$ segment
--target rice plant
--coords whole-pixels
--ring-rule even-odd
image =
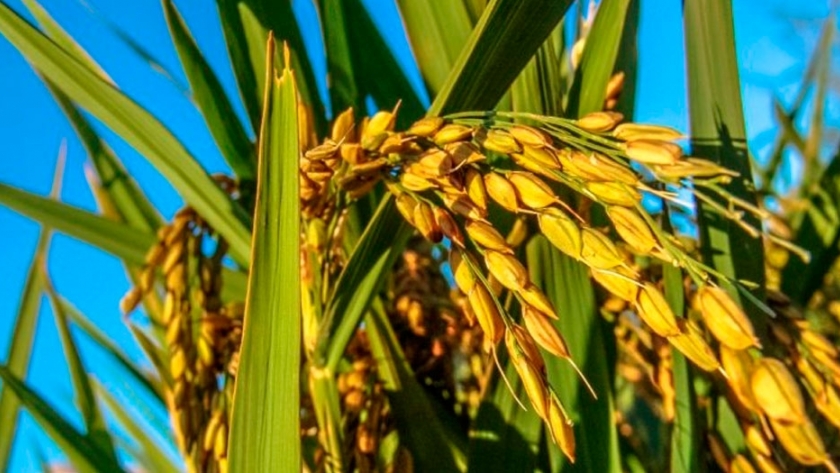
[[[0,467],[7,468],[19,410],[26,409],[79,471],[600,471],[797,471],[808,466],[836,471],[840,422],[840,355],[836,346],[840,314],[833,266],[838,255],[837,162],[805,174],[798,210],[773,206],[774,179],[785,148],[804,141],[788,113],[778,152],[760,169],[747,153],[730,4],[714,0],[686,0],[684,10],[691,130],[633,122],[639,1],[602,0],[585,23],[571,0],[399,1],[399,11],[433,104],[425,108],[359,0],[316,1],[329,69],[329,108],[325,105],[290,2],[216,1],[245,116],[241,121],[173,1],[161,5],[196,107],[232,173],[211,175],[163,123],[120,90],[86,52],[34,1],[26,3],[38,26],[0,2],[0,32],[33,65],[77,132],[93,163],[89,183],[102,212],[96,214],[0,183],[0,203],[45,225],[5,363],[0,368]],[[42,261],[52,230],[78,238],[120,258],[133,284],[118,306],[153,371],[139,366],[52,287]],[[62,340],[83,425],[67,420],[25,382],[37,317],[31,299],[47,293]],[[99,384],[76,346],[71,326],[83,331],[120,364],[132,387],[169,415],[162,436]],[[88,118],[98,119],[149,160],[180,194],[186,205],[165,222]],[[828,20],[815,58],[816,103],[825,99],[834,24]],[[805,149],[819,163],[819,123],[813,123],[816,143]]]

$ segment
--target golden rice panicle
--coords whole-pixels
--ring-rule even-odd
[[[593,133],[603,133],[611,130],[623,120],[623,115],[617,112],[596,111],[585,115],[576,121],[576,125],[580,128]]]
[[[609,182],[588,182],[585,186],[586,190],[598,201],[606,205],[611,205],[627,207],[634,207],[641,202],[642,196],[637,190],[624,183],[620,182],[611,181]]]
[[[483,177],[476,168],[468,167],[465,173],[465,189],[469,200],[477,207],[487,212],[488,204],[488,199]]]
[[[751,376],[754,365],[751,355],[745,350],[736,350],[724,345],[720,345],[720,360],[724,370],[727,374],[727,382],[738,401],[748,410],[758,413],[759,409],[752,393],[751,384]]]
[[[441,242],[443,234],[435,218],[433,209],[431,205],[419,200],[414,209],[413,218],[415,227],[425,238],[434,243]]]
[[[534,309],[543,314],[543,315],[552,319],[557,319],[556,311],[552,304],[544,293],[535,284],[530,284],[518,292],[518,295],[528,304]]]
[[[804,424],[807,420],[804,403],[800,389],[795,379],[783,362],[777,359],[764,357],[757,361],[753,370],[750,382],[752,393],[759,407],[768,418],[780,422],[794,424]]]
[[[744,455],[740,454],[736,454],[731,461],[729,465],[729,473],[756,473],[755,469],[750,462]]]
[[[469,294],[476,283],[476,279],[466,260],[467,259],[471,258],[468,253],[456,249],[452,249],[449,254],[449,261],[454,280],[459,289],[465,294]]]
[[[635,302],[635,306],[636,312],[645,324],[658,335],[665,337],[670,337],[680,335],[681,331],[675,315],[668,304],[664,296],[661,292],[653,283],[647,282],[642,285]]]
[[[457,222],[450,213],[441,207],[435,206],[433,209],[435,220],[443,235],[453,243],[461,247],[465,247],[465,242],[464,237]]]
[[[375,150],[379,147],[393,129],[395,121],[395,114],[389,111],[380,111],[373,115],[363,128],[360,142],[363,148],[370,151]]]
[[[715,371],[721,368],[720,364],[714,353],[702,335],[699,328],[695,324],[689,320],[679,319],[678,324],[680,327],[680,334],[668,337],[668,341],[679,351],[697,366],[705,371],[710,372]]]
[[[557,396],[551,393],[548,406],[548,415],[547,424],[553,440],[570,462],[574,464],[576,456],[576,446],[574,434],[573,425],[571,421],[566,414]]]
[[[459,124],[449,123],[440,128],[434,135],[432,139],[437,145],[441,146],[458,141],[463,141],[471,139],[474,129],[468,126]]]
[[[537,346],[537,343],[531,334],[524,328],[520,325],[514,323],[510,325],[510,332],[513,336],[528,359],[532,364],[538,373],[543,373],[545,369],[545,362]]]
[[[701,314],[707,327],[719,342],[735,350],[742,350],[753,346],[757,347],[761,346],[756,336],[751,322],[743,311],[725,290],[717,286],[703,285],[698,290],[694,297],[694,306]]]

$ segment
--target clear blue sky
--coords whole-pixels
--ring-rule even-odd
[[[55,103],[21,56],[0,36],[0,92],[0,181],[40,194],[48,194],[59,143],[67,138],[68,158],[62,198],[67,203],[91,210],[96,206],[84,179],[85,152]],[[820,19],[828,15],[828,0],[805,2],[794,10],[781,0],[736,0],[735,5],[736,28],[745,108],[752,151],[760,155],[772,140],[774,126],[770,99],[775,94],[785,98],[792,97],[817,34]],[[211,173],[227,170],[198,113],[176,86],[137,57],[77,0],[52,0],[43,2],[55,18],[90,52],[121,88],[169,126]],[[673,0],[642,0],[638,104],[636,120],[667,124],[687,130],[681,3]],[[64,236],[55,235],[49,257],[49,269],[57,289],[125,348],[134,359],[142,359],[121,320],[116,304],[129,286],[120,263],[114,258]],[[31,259],[40,226],[0,206],[0,359],[4,359],[26,271]],[[175,74],[175,81],[185,83],[158,1],[88,0],[93,10],[127,32]],[[78,421],[72,402],[72,389],[51,312],[44,299],[29,382],[63,413]],[[199,44],[231,96],[237,97],[215,8],[212,0],[175,0]],[[171,216],[182,202],[154,169],[135,152],[104,129],[103,134],[166,218]],[[49,459],[62,458],[59,451],[25,414],[12,462],[12,471],[38,470],[38,449]],[[404,35],[392,25],[400,26],[392,0],[367,0],[378,23],[416,84],[420,84]],[[112,390],[125,396],[128,392],[112,374],[112,369],[89,344],[82,344],[84,361]],[[294,0],[299,17],[314,31],[314,12],[309,0]],[[322,51],[313,56],[316,73],[323,78],[325,63]],[[19,11],[24,12],[20,0],[3,0]],[[837,116],[835,100],[830,101],[827,116]],[[787,17],[793,13],[806,20],[794,23]]]

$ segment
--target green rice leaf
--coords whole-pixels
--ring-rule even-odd
[[[137,445],[138,450],[135,456],[142,456],[141,464],[146,470],[164,473],[174,473],[180,471],[179,467],[175,464],[172,457],[165,452],[159,442],[151,436],[145,426],[128,410],[126,405],[118,401],[110,390],[95,380],[93,384],[97,398],[102,400],[108,410],[115,418],[116,422],[124,428],[130,437],[132,442]]]
[[[171,35],[182,65],[190,84],[193,99],[201,112],[216,143],[230,167],[239,178],[249,180],[254,178],[255,161],[254,148],[239,120],[220,82],[196,44],[184,20],[171,0],[163,0],[163,7]]]
[[[70,331],[68,317],[57,293],[48,279],[45,288],[50,301],[64,352],[64,356],[69,366],[75,397],[75,403],[81,414],[87,433],[87,437],[99,447],[106,460],[114,463],[118,463],[114,444],[96,400],[90,379],[82,361],[80,353]]]
[[[537,0],[526,2],[515,0],[493,0],[486,8],[431,107],[430,114],[444,114],[466,110],[479,110],[492,108],[499,101],[513,81],[560,21],[571,4],[571,0]]]
[[[0,365],[0,378],[3,382],[4,389],[8,389],[20,402],[41,427],[59,447],[78,471],[84,473],[97,473],[106,471],[119,472],[123,471],[120,465],[112,460],[106,451],[102,450],[99,444],[76,429],[51,406],[15,375],[11,371],[7,365]]]
[[[247,261],[249,238],[248,229],[244,223],[249,219],[244,210],[217,186],[206,172],[169,130],[144,109],[38,31],[7,6],[0,3],[0,31],[35,67],[46,79],[59,86],[68,97],[89,111],[123,138],[154,164],[183,196],[229,243],[232,256],[240,263]]]
[[[470,34],[473,24],[465,4],[459,1],[437,2],[433,0],[399,0],[398,4],[413,51],[428,89],[431,96],[436,95],[445,82]]]
[[[750,162],[746,147],[746,138],[735,48],[734,28],[730,3],[713,0],[692,0],[684,3],[684,12],[692,155],[709,159],[739,173],[740,177],[724,187],[735,196],[755,205],[756,200]],[[754,282],[760,287],[752,292],[759,300],[763,300],[764,268],[762,240],[748,235],[733,222],[714,213],[705,205],[698,203],[700,236],[704,261],[729,278]],[[766,336],[766,316],[755,304],[749,303],[731,284],[724,284],[730,294],[748,313],[759,338],[764,340]],[[760,230],[761,225],[757,218],[746,214],[742,221]]]
[[[576,71],[569,97],[567,108],[567,117],[579,117],[588,113],[603,109],[607,84],[614,71],[618,55],[622,42],[622,34],[631,0],[604,0],[599,4],[598,11],[587,37],[580,63]]]
[[[264,114],[260,132],[260,147],[251,272],[248,285],[240,360],[233,402],[229,451],[231,472],[270,471],[299,471],[301,466],[300,421],[298,408],[300,400],[300,362],[301,342],[299,237],[300,233],[300,219],[298,181],[299,148],[298,144],[297,93],[294,76],[288,65],[289,53],[286,49],[287,64],[278,79],[273,64],[273,39],[269,38],[267,50],[267,71]]]

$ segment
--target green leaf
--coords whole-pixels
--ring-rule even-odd
[[[127,225],[54,200],[37,195],[0,183],[0,203],[15,211],[52,227],[56,230],[90,244],[123,260],[128,264],[140,266],[144,264],[146,251],[156,242],[155,234],[140,232]],[[225,268],[223,276],[226,282],[223,293],[241,299],[245,293],[245,277],[243,273]]]
[[[127,408],[127,406],[117,400],[111,391],[98,382],[93,382],[97,398],[102,400],[110,413],[114,415],[116,422],[125,429],[133,442],[139,446],[139,452],[145,461],[141,465],[148,471],[167,473],[180,471],[179,467],[175,465],[172,458],[161,447],[159,443]]]
[[[465,4],[459,1],[438,2],[433,0],[399,0],[398,4],[413,51],[421,72],[431,96],[436,95],[445,82],[470,34],[473,24]]]
[[[182,17],[171,0],[162,0],[166,19],[174,43],[191,88],[192,95],[207,124],[209,130],[230,167],[239,178],[249,180],[254,178],[255,159],[253,146],[237,117],[233,107],[226,95],[221,83],[200,51]]]
[[[252,262],[243,328],[240,362],[232,408],[232,421],[229,448],[231,472],[269,471],[299,471],[301,466],[300,423],[298,408],[300,400],[300,355],[301,349],[299,237],[300,233],[300,218],[298,186],[298,165],[299,157],[296,88],[294,75],[288,68],[288,49],[286,53],[287,63],[279,79],[275,78],[273,62],[273,39],[269,38],[267,50],[267,84],[261,129]]]
[[[441,115],[464,110],[479,110],[492,108],[501,98],[522,69],[560,21],[571,4],[572,0],[537,0],[526,2],[515,0],[493,0],[487,7],[432,105],[429,113]]]
[[[807,200],[806,208],[793,243],[809,252],[811,256],[810,261],[804,261],[792,255],[783,271],[782,291],[800,305],[805,306],[814,294],[823,284],[825,276],[831,269],[840,254],[840,150],[838,150],[823,174],[817,186],[814,186]]]
[[[111,357],[130,375],[132,379],[142,386],[163,405],[165,401],[164,389],[160,380],[152,374],[147,372],[129,359],[122,349],[97,326],[63,297],[59,296],[58,302],[70,321]]]
[[[9,371],[18,377],[23,378],[27,373],[34,343],[43,288],[45,283],[44,266],[51,232],[47,229],[43,229],[39,237],[34,258],[27,273],[14,326],[10,335],[9,351],[5,359]],[[8,464],[16,431],[19,403],[13,393],[4,388],[0,392],[0,471],[8,471]]]
[[[631,0],[604,0],[599,4],[598,11],[591,29],[588,34],[582,56],[574,77],[567,107],[567,117],[579,117],[591,112],[603,110],[607,84],[613,73],[621,44],[622,34]]]
[[[217,186],[208,174],[175,137],[152,115],[34,28],[6,5],[0,3],[0,31],[33,65],[46,79],[59,86],[68,97],[93,114],[152,162],[203,218],[229,242],[232,257],[239,263],[247,261],[249,238],[248,230],[244,223],[249,219],[244,210]]]
[[[67,315],[56,291],[48,279],[45,288],[50,301],[64,352],[64,357],[69,366],[75,397],[75,403],[81,414],[89,439],[97,444],[109,461],[118,462],[112,439],[93,393],[93,389],[87,372],[82,361],[81,356],[71,333]]]
[[[57,201],[43,197],[0,183],[0,203],[26,216],[51,226],[56,230],[82,240],[133,264],[143,265],[146,251],[155,243],[155,236],[150,233],[139,232],[125,224],[113,221]]]
[[[111,460],[107,452],[103,450],[96,442],[78,431],[53,408],[36,393],[27,386],[5,365],[0,365],[0,378],[3,382],[3,386],[16,396],[20,402],[41,427],[59,447],[77,470],[82,473],[97,473],[106,471],[119,472],[123,470],[119,464]]]
[[[376,303],[366,321],[371,350],[377,364],[378,373],[389,399],[401,440],[411,450],[416,470],[422,472],[451,472],[464,471],[467,465],[464,450],[464,440],[457,431],[449,414],[431,400],[416,379],[391,327],[381,303]]]
[[[42,296],[46,283],[45,269],[52,228],[45,224],[39,235],[34,255],[26,276],[14,325],[5,362],[11,374],[21,379],[26,377],[28,370],[36,335]],[[9,389],[3,388],[0,392],[0,471],[7,471],[17,426],[19,402]],[[58,156],[51,192],[52,196],[59,197],[66,159],[66,148],[63,143]]]
[[[686,0],[684,4],[684,12],[692,155],[707,158],[739,173],[740,177],[725,187],[733,195],[752,204],[756,204],[756,199],[747,149],[737,64],[731,3],[712,0]],[[729,278],[750,281],[760,286],[752,294],[763,301],[764,272],[763,247],[761,238],[751,238],[736,223],[714,213],[705,205],[698,202],[701,245],[704,261]],[[733,298],[747,311],[760,339],[766,339],[766,315],[755,305],[748,302],[732,285],[724,284]],[[761,225],[757,218],[746,214],[742,221],[760,230]]]
[[[162,377],[163,384],[167,387],[172,387],[172,381],[170,371],[169,358],[165,350],[152,340],[147,331],[139,327],[134,322],[129,322],[127,326],[146,357],[154,367],[156,372]]]
[[[266,50],[265,44],[270,31],[278,43],[287,42],[291,50],[291,62],[289,66],[299,74],[300,79],[297,86],[304,104],[310,106],[318,135],[322,136],[326,130],[325,110],[316,86],[316,79],[312,70],[299,27],[292,9],[292,2],[268,0],[217,0],[220,16],[237,80],[245,103],[253,124],[260,123],[260,114],[263,92],[267,84],[265,80],[266,72],[264,61]]]
[[[363,95],[356,83],[356,73],[353,61],[352,45],[349,30],[353,27],[346,19],[349,13],[350,7],[345,0],[319,0],[317,4],[322,21],[322,25],[329,78],[328,87],[333,115],[337,115],[348,108],[353,107],[357,118],[364,115],[366,108]]]
[[[705,470],[705,463],[701,461],[697,452],[702,451],[702,427],[700,423],[700,413],[697,408],[697,398],[694,388],[694,376],[689,362],[681,352],[672,349],[672,368],[674,381],[676,414],[671,431],[670,468],[671,473],[696,473]],[[685,297],[683,283],[683,275],[680,269],[665,263],[662,267],[663,273],[664,295],[674,313],[684,317],[685,305]],[[666,222],[664,230],[669,230],[670,225]]]

